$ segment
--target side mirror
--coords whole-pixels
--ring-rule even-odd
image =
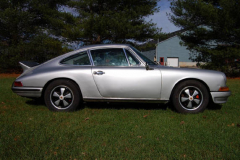
[[[146,70],[153,70],[155,69],[151,68],[150,67],[146,61]]]
[[[148,69],[150,68],[147,62],[146,63],[146,70],[150,70]]]

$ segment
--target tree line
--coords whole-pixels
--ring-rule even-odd
[[[172,0],[171,4],[171,8],[172,14],[169,15],[170,20],[177,26],[187,30],[187,31],[180,35],[182,45],[186,46],[190,53],[190,60],[197,62],[208,62],[202,65],[202,67],[205,68],[223,71],[229,76],[240,76],[240,32],[240,0]]]
[[[0,0],[0,72],[13,71],[19,68],[17,62],[23,60],[36,61],[40,63],[74,49],[70,45],[84,45],[106,43],[121,43],[144,42],[150,39],[161,39],[168,36],[164,33],[151,21],[146,21],[145,17],[160,11],[158,4],[159,0]],[[171,0],[171,13],[167,15],[175,26],[187,31],[179,35],[182,41],[181,44],[187,47],[190,53],[190,60],[198,62],[207,62],[201,67],[223,71],[231,75],[239,74],[239,63],[236,61],[240,59],[239,53],[240,21],[240,9],[239,0]]]
[[[0,0],[0,68],[1,72],[4,72],[18,69],[18,61],[25,60],[43,62],[56,56],[65,53],[70,50],[69,43],[82,44],[86,45],[90,44],[111,43],[126,43],[127,38],[136,41],[144,41],[157,35],[160,31],[154,23],[145,21],[145,17],[159,11],[159,7],[157,5],[158,0],[88,0]]]

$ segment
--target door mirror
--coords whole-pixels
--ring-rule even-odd
[[[154,70],[154,68],[151,68],[146,61],[146,70]]]

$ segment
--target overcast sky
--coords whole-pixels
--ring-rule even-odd
[[[181,28],[179,28],[175,26],[174,25],[174,24],[169,21],[167,16],[166,13],[171,13],[170,6],[170,2],[167,0],[161,0],[158,4],[160,7],[160,12],[153,14],[155,15],[150,16],[147,18],[146,19],[147,21],[151,19],[152,19],[153,22],[157,24],[157,27],[162,28],[162,32],[166,32],[167,33],[176,31],[180,29]]]

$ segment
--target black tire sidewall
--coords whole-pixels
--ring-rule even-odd
[[[176,110],[181,113],[196,113],[203,112],[206,108],[209,102],[209,93],[205,85],[198,81],[192,80],[188,80],[186,81],[180,82],[175,88],[173,91],[173,93],[171,99],[173,105]],[[197,88],[202,92],[203,98],[202,104],[195,110],[188,110],[182,107],[179,101],[179,95],[182,90],[183,89],[188,86],[192,86]]]
[[[80,103],[82,100],[82,96],[78,86],[73,82],[69,80],[56,80],[52,82],[47,86],[47,87],[44,93],[44,98],[46,106],[52,111],[64,112],[75,111],[79,107]],[[72,93],[74,97],[72,104],[69,107],[65,109],[59,109],[53,106],[53,104],[51,102],[50,95],[53,89],[58,86],[65,86],[71,89]]]

